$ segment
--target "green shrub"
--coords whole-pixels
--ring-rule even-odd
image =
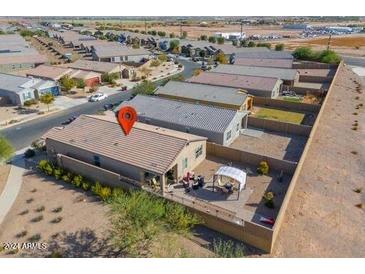
[[[35,99],[30,99],[26,101],[25,100],[23,104],[25,105],[23,106],[29,107],[33,105],[38,103],[39,102]]]
[[[200,222],[196,215],[192,214],[183,206],[179,204],[170,202],[167,202],[165,207],[166,209],[165,218],[168,224],[172,230],[180,232],[185,232],[189,231],[192,227]]]
[[[43,220],[43,215],[40,215],[36,217],[32,219],[31,218],[31,222],[41,222],[39,221]]]
[[[157,57],[159,61],[164,62],[166,62],[168,59],[166,54],[159,54],[161,55],[157,55],[159,56]]]
[[[68,183],[72,182],[73,178],[73,174],[70,172],[68,172],[62,176],[62,180],[67,183]]]
[[[56,167],[55,169],[54,167],[53,174],[57,180],[61,179],[64,173],[64,170],[61,168],[60,167]]]
[[[84,180],[85,181],[83,181],[81,186],[83,190],[88,191],[89,190],[91,186],[89,182]]]
[[[58,217],[54,219],[50,222],[53,223],[60,223],[61,222],[63,218],[62,217]]]
[[[36,234],[32,236],[29,238],[28,239],[29,242],[36,242],[40,240],[41,239],[41,235],[39,234],[40,233]]]
[[[280,44],[275,45],[275,51],[283,51],[284,49],[284,44],[280,43]]]
[[[257,172],[262,175],[267,175],[269,172],[269,166],[267,162],[265,161],[261,161],[258,168],[257,167]]]
[[[41,206],[34,211],[36,212],[41,212],[45,210],[45,206]]]
[[[21,232],[16,235],[16,238],[22,238],[26,236],[27,235],[27,231],[25,230]]]
[[[92,192],[96,195],[99,195],[100,191],[101,193],[102,186],[99,181],[96,181],[94,185],[94,186],[91,187]]]
[[[63,208],[62,207],[58,207],[52,210],[53,213],[57,213],[61,212]]]
[[[85,88],[86,84],[84,80],[83,79],[80,79],[76,80],[76,87],[81,89]]]
[[[271,209],[275,208],[274,201],[274,193],[272,192],[266,192],[263,197],[264,201],[265,199],[265,205],[269,208],[273,208]]]
[[[103,201],[105,201],[109,199],[111,197],[112,193],[111,188],[106,186],[105,186],[101,188],[100,191],[99,195]]]
[[[72,180],[72,184],[76,186],[76,187],[80,187],[83,181],[83,177],[80,175],[75,175]]]
[[[239,258],[244,257],[244,251],[245,249],[243,245],[239,244],[235,244],[233,241],[229,240],[227,241],[219,239],[219,240],[214,239],[213,242],[213,251],[218,257],[225,258]]]

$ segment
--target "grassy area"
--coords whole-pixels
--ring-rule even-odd
[[[261,108],[255,115],[255,117],[260,118],[274,120],[282,122],[286,122],[290,123],[299,124],[303,121],[305,114],[301,113],[293,112],[267,108]]]
[[[297,102],[299,103],[303,101],[303,97],[296,97],[284,96],[281,98],[285,101],[293,102]]]

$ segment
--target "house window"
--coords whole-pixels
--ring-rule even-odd
[[[195,151],[195,158],[198,158],[201,154],[202,156],[203,151],[203,147],[201,144]]]
[[[184,158],[182,162],[183,169],[186,169],[188,166],[188,158]]]
[[[226,136],[226,140],[229,140],[231,137],[231,131],[232,130],[228,131]]]
[[[100,167],[100,157],[96,155],[94,157],[94,165]]]

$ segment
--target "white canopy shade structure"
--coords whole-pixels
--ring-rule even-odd
[[[214,183],[218,178],[218,184],[219,186],[223,186],[225,185],[222,179],[222,177],[229,178],[231,183],[239,185],[237,186],[238,192],[238,199],[239,197],[239,193],[245,188],[247,173],[243,171],[237,168],[236,168],[229,166],[223,166],[219,168],[215,174],[215,178],[213,181],[213,191],[214,189]]]

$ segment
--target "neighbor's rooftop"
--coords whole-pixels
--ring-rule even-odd
[[[276,78],[283,80],[287,80],[291,81],[295,80],[298,74],[297,70],[293,69],[272,68],[268,67],[243,66],[235,65],[229,65],[221,64],[214,68],[210,72],[220,73],[233,74],[241,75],[254,76],[269,77]]]
[[[215,132],[221,133],[225,131],[237,113],[235,110],[227,109],[222,108],[183,102],[175,100],[166,99],[155,96],[150,96],[138,95],[130,101],[123,102],[120,106],[131,106],[135,108],[139,117],[150,120],[151,124],[153,124],[155,120],[160,123],[181,125],[189,128],[193,128]]]
[[[185,82],[177,81],[170,81],[164,86],[159,87],[155,94],[160,95],[164,95],[182,98],[185,98],[198,101],[202,101],[218,103],[223,104],[234,105],[238,107],[245,103],[248,94],[243,91],[236,88],[223,87],[210,85],[201,84]]]
[[[95,54],[96,55],[100,58],[114,57],[117,56],[129,56],[146,55],[150,54],[150,52],[143,48],[134,49],[128,46],[122,45],[121,44],[117,45],[113,44],[112,45],[106,44],[102,44],[104,45],[97,45],[93,46],[93,50]]]
[[[101,155],[105,157],[160,174],[167,172],[174,160],[189,142],[206,140],[206,138],[176,131],[136,122],[132,130],[128,136],[124,134],[114,115],[100,116],[82,115],[73,122],[63,128],[54,128],[47,132],[43,137],[45,139],[51,139],[79,149],[87,151]]]
[[[236,57],[235,60],[234,64],[236,65],[251,66],[268,67],[281,68],[292,68],[293,62],[293,60],[289,59],[270,59],[250,58],[244,58]]]
[[[280,79],[274,78],[253,76],[237,75],[221,73],[207,72],[203,72],[198,75],[192,77],[187,80],[189,82],[222,86],[230,87],[247,89],[249,90],[253,90],[272,91],[277,84]]]
[[[104,62],[95,61],[83,60],[80,59],[76,61],[77,62],[66,64],[69,68],[86,70],[91,71],[93,71],[103,73],[108,73],[116,69],[121,68],[121,65],[117,64],[118,63]]]

